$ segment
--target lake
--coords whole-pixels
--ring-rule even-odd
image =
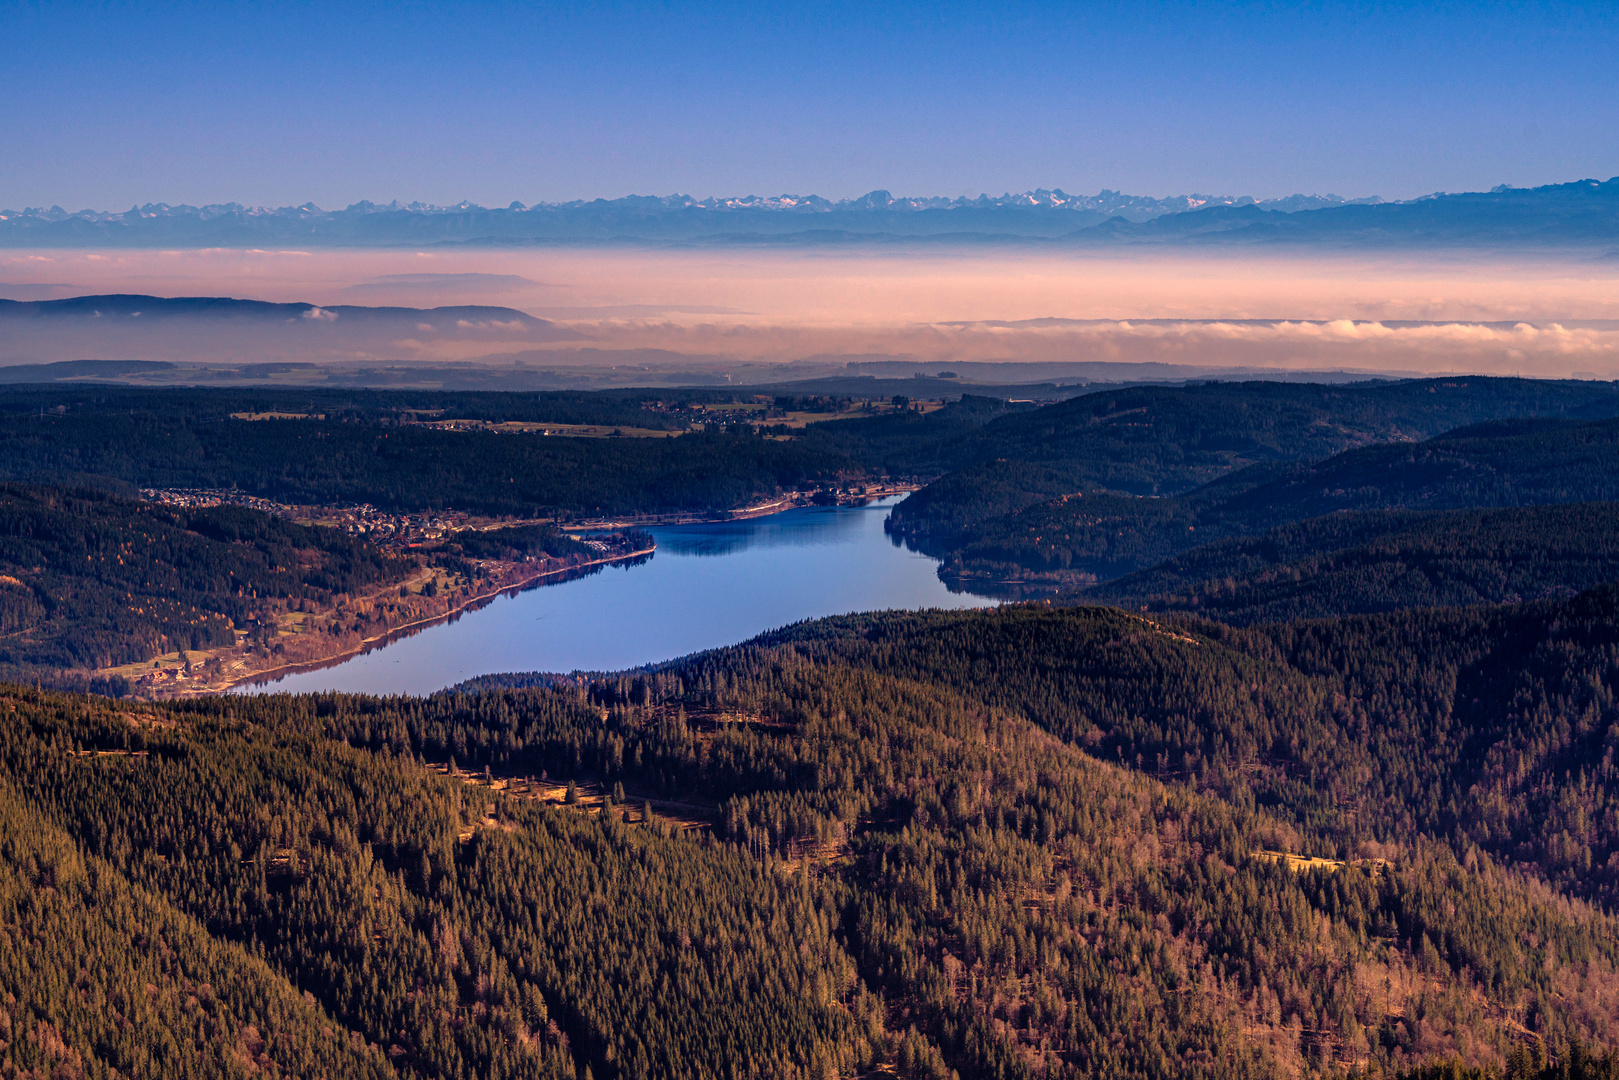
[[[803,508],[745,521],[652,528],[658,551],[639,565],[614,565],[575,579],[498,597],[484,606],[328,667],[292,673],[264,684],[239,686],[238,692],[296,692],[335,691],[426,694],[482,674],[531,671],[616,670],[672,659],[701,650],[738,643],[765,631],[805,619],[866,610],[981,607],[996,604],[994,599],[949,591],[936,575],[936,560],[893,544],[882,523],[899,496],[862,507]]]

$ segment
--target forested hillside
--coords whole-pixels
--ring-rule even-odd
[[[819,663],[851,663],[925,684],[951,687],[992,707],[1015,711],[1100,757],[1217,793],[1236,804],[1267,806],[1338,857],[1363,853],[1362,844],[1436,835],[1526,865],[1571,890],[1610,902],[1619,883],[1614,828],[1605,811],[1611,764],[1605,740],[1616,715],[1608,687],[1619,674],[1619,587],[1605,586],[1566,601],[1460,610],[1422,610],[1241,630],[1195,621],[1156,622],[1109,608],[1012,608],[993,614],[885,614],[810,623],[760,640],[799,651]],[[1577,809],[1579,820],[1566,834],[1544,826]]]
[[[1251,466],[1179,496],[1151,499],[1094,491],[1058,495],[1014,513],[961,526],[947,542],[924,541],[924,548],[949,552],[943,574],[963,577],[1044,579],[1055,583],[1084,583],[1131,573],[1210,542],[1257,535],[1277,526],[1339,511],[1513,507],[1619,499],[1619,420],[1567,421],[1545,419],[1496,421],[1456,430],[1420,443],[1381,444],[1349,451],[1312,464],[1267,464]],[[894,513],[896,531],[907,530],[906,501]]]
[[[631,529],[583,543],[548,525],[457,531],[435,540],[386,549],[333,528],[303,526],[259,511],[235,506],[184,506],[131,501],[98,491],[0,483],[0,677],[114,694],[217,690],[254,671],[328,659],[403,626],[428,622],[496,593],[553,575],[582,572],[654,547],[650,534]]]
[[[246,420],[228,416],[83,408],[41,416],[7,417],[0,429],[0,471],[9,478],[50,483],[112,481],[130,487],[232,488],[283,502],[326,505],[368,502],[392,510],[452,509],[520,516],[542,512],[589,515],[731,508],[780,491],[863,475],[850,461],[746,432],[691,433],[677,438],[585,439],[313,419]]]
[[[1606,502],[1485,511],[1348,511],[1277,527],[1256,537],[1215,543],[1080,593],[1081,599],[1155,611],[1183,610],[1236,625],[1424,607],[1476,605],[1568,596],[1603,583],[1619,581],[1619,503]]]
[[[0,1061],[10,1076],[207,1078],[233,1075],[387,1077],[395,1074],[377,1049],[349,1039],[319,1005],[249,949],[212,936],[201,922],[82,849],[78,841],[8,783],[0,790],[0,980],[7,998],[0,1010]],[[15,729],[15,704],[6,704]]]
[[[70,1058],[88,1075],[224,1075],[259,1067],[277,1075],[533,1076],[824,1076],[855,1065],[874,1019],[831,936],[830,895],[776,874],[735,847],[681,841],[580,814],[556,812],[428,774],[410,758],[354,750],[323,737],[319,716],[353,716],[351,703],[217,702],[201,714],[117,713],[91,702],[11,690],[0,709],[0,748],[14,884],[0,946],[10,1022],[3,1057],[13,1067]],[[73,919],[82,910],[105,923],[39,942],[24,933]],[[167,975],[157,987],[139,984],[155,963]]]
[[[1518,417],[1605,418],[1619,414],[1619,389],[1612,384],[1469,377],[1341,386],[1255,382],[1110,390],[995,419],[981,428],[938,443],[919,442],[901,454],[883,458],[891,470],[920,473],[962,471],[911,497],[895,516],[896,531],[944,544],[966,525],[1016,511],[1054,495],[1102,489],[1138,495],[1169,495],[1183,492],[1248,465],[1270,462],[1316,460],[1367,444],[1413,442],[1481,421]],[[840,421],[823,428],[856,428],[870,421]]]
[[[197,650],[235,643],[235,631],[274,621],[271,611],[292,605],[329,603],[333,596],[396,581],[415,569],[415,561],[398,558],[336,530],[306,527],[238,507],[180,508],[125,500],[96,491],[0,484],[0,671],[13,677],[39,669],[93,669],[129,663],[176,650]]]
[[[1292,1076],[1449,1059],[1497,1067],[1619,1044],[1619,925],[1607,912],[1619,888],[1619,826],[1610,804],[1619,636],[1619,591],[1605,587],[1565,601],[1327,620],[1249,631],[1086,608],[857,616],[811,623],[653,670],[605,676],[494,678],[428,699],[344,696],[207,699],[136,708],[12,687],[0,695],[0,786],[12,879],[0,947],[13,1063],[75,1060],[87,1075],[202,1075],[225,1052],[294,1076],[314,1067],[413,1076],[846,1076],[883,1063],[907,1077]],[[163,1051],[182,1063],[167,1073],[134,1055],[172,1003],[199,1019],[174,1026]],[[125,1042],[101,1037],[97,1009],[64,1006],[60,987],[131,1018]],[[45,918],[74,923],[25,969],[16,951]],[[170,975],[147,977],[158,940]]]

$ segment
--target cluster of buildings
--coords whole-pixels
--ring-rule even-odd
[[[399,513],[380,510],[370,504],[330,507],[288,505],[237,491],[217,489],[173,488],[169,489],[142,489],[141,495],[144,500],[165,505],[200,508],[224,505],[240,506],[308,525],[336,528],[350,535],[363,536],[379,545],[403,547],[438,539],[447,533],[476,526],[470,514],[451,510],[411,513]]]
[[[265,499],[236,491],[190,488],[157,489],[143,488],[140,492],[141,498],[145,501],[174,506],[200,508],[227,505],[240,506],[282,517],[295,518],[294,508]]]

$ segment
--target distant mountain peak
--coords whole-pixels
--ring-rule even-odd
[[[1280,198],[1195,193],[1159,198],[1104,189],[1093,195],[1072,195],[1056,187],[978,196],[898,196],[883,188],[844,200],[797,194],[694,197],[678,194],[485,207],[465,199],[453,205],[360,201],[336,211],[313,204],[272,208],[226,203],[199,206],[150,203],[121,212],[32,208],[0,211],[0,247],[237,247],[281,243],[321,246],[525,245],[623,243],[822,245],[872,241],[1016,243],[1299,243],[1371,246],[1613,247],[1619,240],[1619,178],[1520,189],[1502,184],[1487,192],[1437,193],[1403,201],[1299,193]]]
[[[0,221],[31,219],[50,222],[73,220],[93,222],[135,218],[186,218],[204,221],[224,216],[300,218],[329,218],[386,213],[430,216],[457,213],[532,213],[598,207],[644,208],[648,209],[824,213],[843,210],[896,211],[1007,208],[1121,212],[1135,220],[1218,205],[1256,205],[1285,212],[1354,203],[1380,203],[1381,198],[1349,199],[1336,195],[1292,195],[1282,198],[1258,200],[1250,196],[1191,194],[1157,198],[1103,189],[1095,195],[1072,195],[1059,188],[1037,188],[1018,193],[1007,192],[997,196],[895,196],[888,189],[876,189],[855,198],[832,200],[813,194],[794,194],[697,197],[679,194],[525,204],[515,200],[503,208],[491,208],[466,200],[449,205],[393,200],[385,204],[363,199],[338,210],[327,210],[312,201],[297,206],[251,207],[235,202],[203,205],[147,203],[122,212],[86,209],[70,212],[59,206],[0,211]]]

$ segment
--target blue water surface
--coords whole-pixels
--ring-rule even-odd
[[[879,609],[963,608],[993,605],[995,600],[947,590],[936,574],[937,561],[893,544],[881,526],[896,497],[863,507],[802,508],[748,521],[652,528],[659,549],[641,565],[605,567],[598,573],[508,596],[338,664],[239,689],[249,692],[306,692],[332,690],[372,693],[429,693],[481,674],[532,671],[616,670],[671,659],[700,650],[737,643],[765,631],[807,618]]]

